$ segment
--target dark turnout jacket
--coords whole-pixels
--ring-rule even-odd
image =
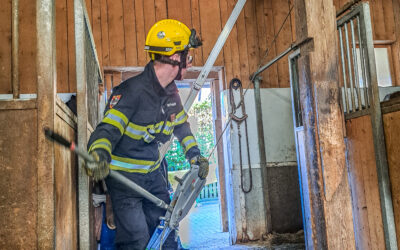
[[[165,89],[161,86],[155,74],[153,63],[149,62],[142,73],[123,82],[118,86],[114,88],[106,107],[104,118],[91,135],[88,146],[90,152],[96,149],[102,149],[108,152],[110,156],[110,169],[140,173],[147,173],[153,171],[159,167],[162,159],[159,153],[159,142],[164,143],[168,141],[173,133],[176,136],[183,148],[187,158],[190,159],[200,154],[196,141],[191,132],[189,124],[187,120],[188,117],[183,108],[176,85],[173,81]]]

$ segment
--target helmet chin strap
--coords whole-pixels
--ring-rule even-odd
[[[156,60],[160,62],[165,64],[169,64],[173,66],[178,66],[179,68],[179,70],[174,80],[181,80],[182,76],[182,69],[186,68],[187,66],[187,61],[188,49],[186,49],[180,53],[180,61],[173,60],[167,57],[162,57],[155,59],[154,54],[152,56],[152,60]]]
[[[179,70],[174,80],[181,80],[182,76],[182,69],[186,68],[187,67],[186,60],[188,52],[187,48],[186,50],[185,50],[180,54],[180,58],[181,58],[180,62],[178,66],[179,66]]]

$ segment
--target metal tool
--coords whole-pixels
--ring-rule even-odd
[[[191,168],[181,179],[175,176],[175,180],[179,183],[171,201],[169,208],[166,213],[165,217],[160,218],[160,224],[153,234],[146,248],[147,249],[161,249],[162,246],[169,234],[174,231],[176,236],[178,235],[179,225],[180,221],[187,215],[206,182],[206,179],[200,179],[198,176],[199,166],[193,164]]]

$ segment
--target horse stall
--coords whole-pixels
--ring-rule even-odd
[[[371,25],[369,3],[363,3],[350,10],[337,21],[340,52],[340,77],[342,88],[342,101],[341,105],[344,113],[344,117],[346,152],[346,157],[352,201],[352,208],[356,248],[361,249],[393,249],[397,246],[393,213],[395,209],[392,205],[392,199],[389,181],[389,167],[387,159],[393,158],[392,154],[399,151],[399,145],[390,141],[398,141],[400,135],[396,136],[390,128],[399,125],[394,123],[390,124],[390,118],[382,118],[380,102],[383,98],[385,92],[396,91],[396,87],[387,88],[379,87],[383,85],[377,71]],[[391,147],[388,151],[385,146],[384,127],[388,141],[385,143]],[[394,176],[390,177],[393,181]]]
[[[101,78],[85,10],[81,1],[67,1],[73,5],[63,7],[59,1],[43,0],[34,1],[22,0],[20,1],[4,1],[0,7],[0,12],[13,17],[11,20],[4,18],[0,21],[0,29],[7,39],[0,41],[0,172],[2,179],[0,186],[2,193],[0,200],[1,226],[0,233],[0,249],[77,249],[95,241],[92,224],[93,210],[89,189],[90,184],[86,175],[79,170],[76,156],[69,150],[46,139],[43,128],[50,128],[71,141],[75,141],[77,137],[78,125],[83,124],[80,129],[84,129],[85,141],[92,130],[92,125],[97,123],[98,82]],[[77,92],[78,100],[88,101],[88,106],[78,104],[78,114],[83,114],[80,119],[64,102],[73,94]],[[76,32],[83,48],[83,67],[77,72],[74,65],[82,60],[75,58],[75,38]],[[68,13],[79,25],[69,25],[70,32],[67,32],[67,24],[63,18]],[[82,81],[77,85],[77,75]],[[89,237],[81,237],[86,231]],[[60,18],[55,19],[56,11]],[[68,43],[64,38],[69,35]],[[87,214],[80,214],[82,209]]]

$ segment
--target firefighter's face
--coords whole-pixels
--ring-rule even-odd
[[[184,77],[187,71],[191,66],[192,68],[193,56],[192,57],[191,52],[189,51],[186,58],[186,68],[182,68],[181,72],[181,76],[182,76],[180,80],[184,79]],[[181,61],[181,56],[178,52],[170,57],[172,60]],[[178,74],[179,68],[178,66],[175,66],[174,69],[176,72],[176,74]]]

